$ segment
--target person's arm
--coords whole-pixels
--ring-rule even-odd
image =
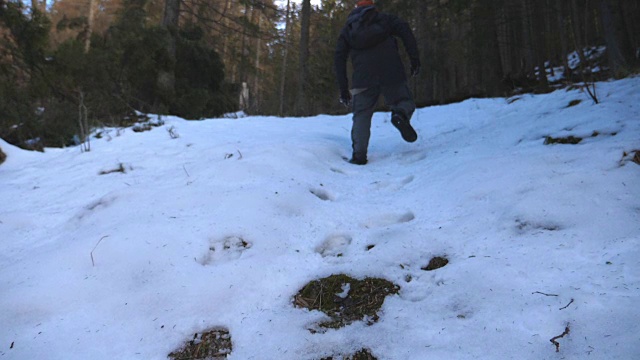
[[[400,38],[410,58],[412,75],[415,71],[419,71],[420,65],[420,57],[416,39],[410,27],[407,22],[393,15],[387,14],[391,30],[391,34]]]
[[[349,85],[347,74],[347,62],[350,50],[350,47],[345,37],[344,31],[342,31],[338,39],[335,52],[334,59],[334,63],[337,80],[341,93],[341,95],[344,91],[348,91]]]

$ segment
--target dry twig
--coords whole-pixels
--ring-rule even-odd
[[[109,235],[105,235],[107,236],[103,236],[96,244],[90,253],[91,258],[92,262],[92,266],[95,266],[94,258],[93,256],[93,252],[97,247],[103,239],[109,237]]]
[[[569,303],[565,306],[559,309],[559,310],[563,310],[569,307],[574,301],[574,299],[572,298]]]
[[[549,341],[551,342],[555,345],[556,349],[556,352],[560,352],[559,351],[560,344],[555,340],[562,338],[570,333],[570,327],[567,325],[565,328],[564,332],[560,335],[554,337]]]

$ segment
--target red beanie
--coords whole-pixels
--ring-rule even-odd
[[[356,6],[358,7],[365,6],[370,6],[374,5],[374,1],[372,0],[361,0],[359,1],[358,1]]]

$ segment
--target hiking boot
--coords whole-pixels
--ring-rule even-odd
[[[361,158],[353,156],[350,160],[348,160],[349,163],[357,165],[366,165],[367,163],[367,159],[365,158]]]
[[[408,119],[406,119],[401,113],[396,113],[392,115],[391,122],[400,132],[403,139],[408,142],[415,142],[417,139],[417,134],[411,125]]]

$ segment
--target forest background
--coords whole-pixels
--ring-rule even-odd
[[[308,0],[33,0],[0,0],[0,137],[19,147],[37,149],[82,144],[95,129],[106,126],[128,126],[145,120],[144,113],[177,115],[189,119],[211,118],[241,110],[249,114],[296,116],[347,113],[339,103],[333,67],[335,42],[356,0],[321,0],[313,4]],[[606,78],[622,78],[638,72],[640,61],[640,5],[639,1],[621,0],[377,0],[380,11],[394,13],[407,21],[415,32],[421,54],[422,72],[409,82],[419,106],[449,103],[472,97],[493,97],[525,92],[547,92],[569,85],[585,86]]]

